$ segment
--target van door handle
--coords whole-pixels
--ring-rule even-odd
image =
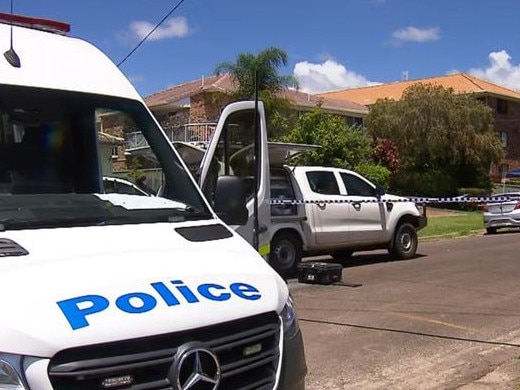
[[[359,202],[356,202],[352,203],[352,206],[358,211],[359,211],[361,207],[361,203]]]

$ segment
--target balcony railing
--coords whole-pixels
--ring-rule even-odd
[[[206,144],[210,142],[212,136],[216,126],[216,123],[190,123],[183,126],[172,127],[164,129],[170,142],[178,141],[199,143]],[[135,148],[148,146],[148,143],[141,132],[132,132],[126,134],[127,148],[131,149]]]

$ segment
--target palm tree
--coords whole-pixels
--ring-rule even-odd
[[[223,62],[216,65],[215,72],[218,75],[227,73],[231,75],[235,81],[237,89],[232,93],[235,100],[246,100],[255,98],[255,86],[257,86],[259,97],[264,103],[269,121],[270,117],[282,112],[286,113],[291,108],[291,103],[279,94],[283,89],[291,87],[298,87],[297,79],[291,75],[280,75],[279,70],[282,66],[286,66],[288,61],[288,54],[283,50],[275,47],[271,47],[261,51],[256,55],[249,53],[240,53],[235,62]],[[277,131],[270,125],[270,135],[274,135]]]
[[[258,91],[265,91],[272,95],[287,87],[298,87],[297,79],[291,75],[278,75],[279,68],[287,65],[288,57],[287,53],[280,48],[271,47],[261,51],[258,55],[247,53],[240,53],[235,62],[224,62],[217,64],[215,71],[216,75],[226,73],[231,74],[237,83],[236,97],[240,99],[252,99],[255,95],[255,76],[258,84]]]

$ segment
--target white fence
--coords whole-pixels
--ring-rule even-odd
[[[216,125],[215,123],[191,123],[183,126],[173,127],[164,129],[170,142],[177,141],[203,143],[209,143],[214,132]],[[148,143],[141,132],[132,132],[126,134],[127,148],[131,149],[135,148],[148,146]]]

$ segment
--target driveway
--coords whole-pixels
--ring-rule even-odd
[[[343,285],[322,286],[301,284],[294,280],[289,282],[297,307],[304,338],[309,371],[307,385],[307,390],[328,389],[514,389],[520,370],[515,358],[520,356],[520,232],[492,236],[481,236],[421,243],[418,258],[406,261],[391,261],[383,251],[353,256],[352,263],[343,269]]]

